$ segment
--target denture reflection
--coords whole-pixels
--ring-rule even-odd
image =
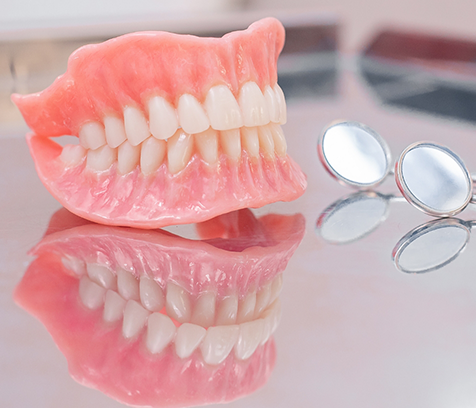
[[[291,216],[269,215],[256,219],[250,210],[240,210],[197,225],[197,231],[202,240],[185,239],[165,231],[142,231],[125,228],[100,226],[83,221],[61,209],[52,219],[47,235],[32,251],[36,258],[29,267],[15,294],[17,303],[41,320],[67,359],[71,376],[80,383],[97,389],[126,404],[158,407],[187,406],[230,401],[253,392],[266,382],[274,366],[276,355],[275,345],[271,335],[277,328],[280,313],[279,294],[282,283],[282,273],[304,234],[304,219],[300,214]]]

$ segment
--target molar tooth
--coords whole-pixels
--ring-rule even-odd
[[[203,132],[194,135],[196,145],[201,156],[204,161],[211,165],[215,164],[218,160],[218,132],[211,127]]]
[[[103,314],[103,320],[110,323],[118,321],[122,319],[126,302],[117,292],[110,290],[106,292]]]
[[[162,290],[158,284],[152,279],[146,276],[142,276],[140,279],[140,297],[142,305],[147,309],[153,312],[158,312],[164,307],[165,303],[165,297]]]
[[[279,85],[276,82],[276,84],[273,88],[277,98],[279,109],[279,124],[285,124],[287,120],[286,106],[285,97],[283,92]]]
[[[181,130],[178,130],[173,137],[168,140],[168,149],[167,153],[168,161],[168,168],[170,173],[174,174],[178,172],[184,168],[189,162],[193,152],[193,137]]]
[[[240,158],[241,154],[241,146],[240,129],[231,129],[233,130],[220,131],[220,140],[224,151],[232,160],[236,161]]]
[[[242,112],[244,125],[250,127],[268,124],[270,120],[266,100],[258,85],[254,82],[251,81],[244,84],[240,90],[239,99],[239,103]]]
[[[187,292],[183,289],[177,285],[173,283],[169,283],[167,286],[166,301],[166,310],[168,315],[173,318],[177,321],[181,323],[189,322],[191,315],[191,309],[190,300]]]
[[[249,321],[253,319],[256,303],[256,293],[254,292],[246,295],[246,296],[240,303],[238,310],[237,323],[241,323]]]
[[[106,267],[102,265],[98,264],[87,264],[86,266],[88,275],[90,279],[103,287],[107,289],[111,289],[115,290],[117,288],[115,275]]]
[[[176,112],[173,106],[165,99],[159,96],[155,96],[150,99],[148,103],[149,115],[149,121],[150,131],[155,138],[162,140],[168,139],[170,137],[174,134],[179,126]]]
[[[135,146],[131,145],[129,141],[125,141],[118,149],[118,162],[117,169],[120,174],[126,174],[132,171],[136,168],[139,163],[140,157],[141,146]]]
[[[61,159],[66,166],[72,167],[78,165],[86,155],[86,150],[83,146],[79,145],[66,145],[63,149],[60,156]]]
[[[268,84],[265,89],[264,95],[267,105],[270,117],[270,121],[275,123],[279,123],[280,115],[280,110],[278,102],[276,93],[273,90]]]
[[[270,304],[274,302],[278,297],[280,294],[282,290],[283,278],[283,274],[281,273],[272,281],[271,286],[271,293],[269,302]]]
[[[171,319],[167,316],[160,313],[154,313],[149,316],[146,341],[146,345],[149,351],[154,354],[160,353],[174,338],[176,333],[176,328],[174,324]]]
[[[203,108],[196,98],[189,94],[184,94],[179,98],[178,105],[178,111],[179,121],[182,128],[186,133],[193,134],[200,133],[207,129],[210,125],[208,118]]]
[[[107,145],[105,145],[95,150],[88,150],[87,155],[87,166],[92,169],[98,171],[104,171],[110,168],[116,159],[117,154],[117,150],[112,148]]]
[[[257,293],[255,311],[255,318],[258,318],[262,312],[264,310],[268,307],[271,296],[271,283],[269,283],[262,287],[260,291]]]
[[[148,175],[156,171],[160,166],[163,162],[167,149],[167,142],[162,140],[158,140],[153,137],[150,137],[144,141],[141,146],[140,161],[141,170],[144,175]]]
[[[281,126],[277,124],[272,123],[268,125],[268,126],[271,131],[271,132],[273,139],[275,151],[277,155],[281,157],[285,157],[286,155],[287,145],[285,137],[283,132]]]
[[[253,354],[260,343],[262,341],[264,329],[264,323],[262,319],[259,319],[254,321],[243,323],[239,325],[240,331],[238,339],[235,346],[235,355],[238,359],[242,360],[246,360]]]
[[[191,322],[204,327],[208,327],[213,325],[215,318],[215,312],[216,298],[215,293],[211,292],[205,292],[199,296],[195,304],[191,319]]]
[[[218,85],[211,88],[208,92],[204,103],[210,122],[211,127],[217,130],[228,130],[243,127],[243,123],[240,108],[231,90],[225,85]]]
[[[149,128],[145,117],[142,111],[132,106],[126,106],[124,109],[124,119],[125,131],[128,139],[132,146],[136,146],[138,145],[150,136]]]
[[[99,308],[104,302],[104,297],[106,289],[92,281],[85,275],[81,277],[79,284],[79,296],[83,304],[89,309],[94,310]]]
[[[274,142],[271,130],[268,126],[262,126],[258,128],[258,132],[260,147],[262,149],[264,154],[269,157],[274,157]]]
[[[215,325],[231,325],[236,322],[238,307],[238,299],[236,295],[232,295],[226,297],[220,302],[217,313]]]
[[[248,153],[250,157],[259,157],[259,142],[258,131],[257,127],[241,127],[242,144],[244,148]]]
[[[238,338],[239,332],[239,326],[235,325],[231,325],[229,326],[220,326],[208,328],[206,336],[200,345],[200,347],[204,361],[211,365],[217,365],[224,361],[234,346]]]
[[[183,323],[177,330],[177,334],[175,339],[175,343],[176,353],[180,358],[186,358],[190,357],[195,350],[199,345],[207,333],[206,329],[195,324]]]
[[[87,123],[83,125],[79,131],[79,137],[80,143],[85,149],[89,149],[94,150],[106,144],[106,139],[105,132],[104,128],[102,124],[98,122],[93,121]]]
[[[107,144],[112,148],[116,148],[122,144],[126,140],[126,136],[123,119],[113,116],[106,116],[104,119],[105,133]]]
[[[131,299],[138,300],[140,299],[139,290],[139,281],[135,278],[133,274],[121,268],[117,269],[117,280],[118,292],[123,298],[127,300]]]
[[[62,263],[65,267],[67,269],[70,271],[74,272],[77,276],[81,276],[85,274],[86,272],[86,266],[85,262],[77,258],[70,256],[65,256],[63,257],[62,258]]]
[[[122,329],[122,333],[124,337],[129,339],[133,337],[139,333],[144,326],[150,313],[146,310],[137,302],[133,300],[129,300],[126,304],[124,311],[124,317]]]

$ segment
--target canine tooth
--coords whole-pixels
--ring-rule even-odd
[[[240,158],[241,154],[241,146],[240,129],[231,129],[233,130],[220,131],[220,140],[224,151],[231,159],[236,161]]]
[[[104,302],[104,297],[106,289],[94,282],[85,275],[81,277],[79,284],[79,295],[82,302],[88,309],[94,310],[99,308]]]
[[[162,140],[158,140],[153,137],[150,137],[141,144],[140,163],[141,170],[144,175],[148,175],[156,171],[160,166],[163,162],[167,149],[167,142]]]
[[[176,112],[173,106],[166,100],[162,97],[156,96],[149,100],[148,104],[149,114],[149,123],[150,131],[155,138],[162,140],[168,139],[170,137],[174,134],[179,126]]]
[[[264,323],[262,319],[259,319],[254,321],[243,323],[239,325],[240,331],[235,347],[235,355],[238,359],[242,360],[246,360],[253,354],[260,343],[263,337]]]
[[[279,109],[279,124],[285,124],[287,120],[286,105],[284,93],[278,84],[276,84],[273,88],[277,98]]]
[[[86,150],[83,146],[79,145],[66,145],[63,149],[60,156],[61,160],[68,166],[75,166],[80,163],[86,154]]]
[[[258,85],[254,82],[251,81],[244,84],[240,90],[239,99],[239,103],[242,112],[244,125],[249,127],[265,125],[269,123],[269,114],[265,98]]]
[[[110,323],[118,321],[122,319],[126,302],[117,292],[110,290],[106,292],[103,314],[103,320]]]
[[[90,149],[94,150],[106,144],[106,139],[104,127],[101,123],[93,121],[94,122],[89,122],[83,125],[79,131],[79,136],[80,144],[86,149]]]
[[[201,156],[204,161],[211,165],[215,164],[218,160],[218,132],[211,127],[203,132],[194,135],[196,145]]]
[[[248,153],[252,157],[259,157],[259,142],[258,131],[257,127],[242,127],[241,129],[242,143],[243,147]]]
[[[141,146],[135,146],[131,145],[129,141],[125,141],[118,149],[118,162],[117,169],[120,174],[126,174],[132,171],[136,168],[139,163],[140,156]]]
[[[237,317],[237,323],[241,323],[249,321],[253,319],[256,303],[256,293],[254,292],[249,294],[240,302]]]
[[[239,326],[235,325],[230,325],[228,326],[217,326],[208,328],[207,333],[200,346],[203,358],[205,362],[211,365],[219,364],[225,360],[234,346],[238,338],[239,332]]]
[[[269,114],[271,123],[272,122],[277,123],[279,122],[280,115],[280,111],[276,93],[273,90],[268,84],[265,89],[264,95],[268,109]]]
[[[231,325],[236,322],[238,307],[238,299],[236,295],[233,295],[226,297],[220,302],[217,313],[215,325]]]
[[[132,106],[126,106],[124,109],[124,121],[125,131],[128,139],[132,146],[136,146],[138,145],[150,136],[149,128],[145,117],[143,113],[138,109]]]
[[[139,290],[139,281],[135,278],[133,274],[121,268],[117,269],[117,280],[118,292],[123,298],[127,300],[131,299],[138,300],[140,299]]]
[[[191,307],[189,297],[187,292],[183,289],[177,285],[173,283],[169,283],[167,286],[166,301],[166,310],[168,315],[173,318],[177,321],[181,323],[189,322],[191,315]]]
[[[137,302],[133,300],[128,300],[125,307],[124,312],[124,317],[122,329],[122,333],[124,337],[129,339],[133,337],[139,333],[144,326],[150,313],[145,309]]]
[[[218,85],[211,88],[208,92],[204,104],[207,112],[211,127],[217,130],[228,130],[243,127],[243,122],[240,108],[231,90],[225,85]]]
[[[103,287],[107,289],[111,289],[115,290],[117,288],[115,275],[106,267],[102,265],[98,264],[87,264],[86,266],[88,275],[90,279]]]
[[[85,262],[77,258],[69,256],[66,256],[62,258],[62,263],[66,269],[75,273],[76,275],[81,276],[85,274],[86,272],[86,266]]]
[[[191,322],[204,327],[208,327],[213,325],[215,318],[215,310],[216,298],[215,293],[211,292],[206,292],[200,295],[195,304],[191,318]]]
[[[178,105],[178,115],[180,124],[185,133],[194,134],[202,132],[207,129],[210,125],[208,118],[203,108],[196,98],[189,94],[184,94],[179,98]]]
[[[281,273],[275,278],[274,279],[271,284],[271,293],[269,302],[272,303],[277,299],[280,294],[282,290],[283,278],[283,274]]]
[[[139,290],[140,288],[140,297],[142,305],[147,309],[153,312],[160,311],[164,307],[165,303],[165,297],[162,290],[158,284],[152,279],[146,276],[142,276],[140,279]]]
[[[112,148],[116,148],[122,144],[126,140],[126,136],[124,124],[124,121],[120,118],[113,116],[106,116],[104,119],[105,133],[107,144]]]
[[[177,330],[175,341],[176,354],[181,358],[186,358],[190,356],[195,350],[199,345],[205,336],[207,332],[205,328],[195,324],[183,323]]]
[[[274,142],[271,130],[268,126],[262,126],[258,128],[258,132],[260,147],[263,151],[266,156],[270,157],[274,157]]]
[[[255,313],[255,318],[259,317],[263,310],[265,310],[269,304],[269,303],[271,296],[271,285],[270,283],[261,288],[261,289],[257,294],[256,300]]]
[[[163,314],[159,313],[154,313],[149,316],[146,341],[146,345],[149,351],[154,354],[160,353],[174,338],[176,333],[176,328],[174,324],[171,319],[167,316]]]
[[[168,149],[167,153],[168,161],[168,168],[170,173],[174,174],[178,172],[184,168],[189,162],[193,152],[193,137],[181,130],[178,130],[173,137],[168,140]]]
[[[272,137],[273,137],[274,147],[276,154],[281,157],[285,157],[286,155],[287,145],[285,137],[283,132],[281,126],[277,124],[272,123],[268,125],[268,126],[271,131]]]
[[[87,166],[94,170],[98,171],[102,171],[106,170],[115,162],[117,154],[117,150],[112,148],[107,145],[105,145],[95,150],[88,150],[87,155]]]

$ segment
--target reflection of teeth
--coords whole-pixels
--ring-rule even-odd
[[[239,326],[235,325],[231,325],[227,326],[217,326],[208,328],[206,335],[200,346],[203,358],[206,363],[213,365],[219,364],[224,361],[234,347],[239,335]]]
[[[146,175],[150,174],[156,171],[160,166],[162,164],[166,154],[167,148],[166,142],[162,140],[158,140],[153,137],[150,137],[142,143],[141,148],[140,164],[142,173]]]
[[[237,319],[237,323],[241,323],[249,321],[253,319],[256,303],[256,293],[254,292],[246,295],[246,296],[240,303],[238,311]]]
[[[140,279],[140,297],[142,305],[147,309],[152,312],[159,311],[164,307],[165,303],[165,297],[162,290],[156,282],[150,278],[143,276]]]
[[[266,156],[270,157],[274,157],[274,143],[273,136],[271,130],[268,126],[263,126],[258,128],[258,134],[260,146]]]
[[[107,144],[95,150],[88,150],[87,155],[87,166],[94,170],[99,171],[103,171],[108,169],[113,164],[116,159],[117,152],[116,149],[112,149]]]
[[[272,137],[273,137],[274,147],[276,154],[281,157],[285,157],[286,156],[287,146],[284,134],[280,126],[276,124],[272,124],[268,125],[271,131]]]
[[[220,141],[224,151],[231,159],[236,161],[240,158],[241,154],[241,148],[240,129],[235,129],[219,132],[221,133],[221,137]]]
[[[189,322],[191,315],[191,309],[190,300],[187,292],[183,289],[177,285],[173,283],[169,283],[167,286],[166,301],[166,310],[168,315],[177,321],[181,323]]]
[[[221,302],[218,308],[215,325],[219,325],[230,325],[235,323],[236,321],[238,309],[238,297],[235,295],[230,295],[232,296],[225,297]]]
[[[150,313],[134,300],[129,300],[126,304],[124,311],[124,316],[122,329],[122,333],[124,337],[129,339],[134,337],[141,331],[145,324]]]
[[[178,172],[184,168],[187,164],[192,156],[193,150],[193,137],[186,133],[181,130],[178,130],[175,135],[168,140],[168,150],[167,154],[168,160],[168,168],[170,173],[174,174]]]
[[[176,328],[174,324],[171,319],[167,316],[160,313],[154,313],[149,316],[148,323],[146,342],[147,347],[150,352],[154,354],[160,353],[174,338],[176,333]]]
[[[75,166],[79,164],[85,156],[87,152],[85,148],[80,145],[65,145],[60,156],[61,159],[66,166]]]
[[[113,290],[117,288],[115,275],[106,267],[102,265],[98,264],[87,264],[87,272],[90,279],[103,287],[107,289],[113,289]]]
[[[195,324],[183,323],[177,330],[177,334],[175,339],[175,343],[176,353],[180,358],[187,358],[192,354],[202,341],[207,333],[206,329]]]
[[[131,299],[136,300],[140,300],[139,289],[139,283],[137,279],[129,272],[121,268],[117,269],[117,285],[119,294],[125,299],[127,300]]]
[[[150,136],[149,129],[146,118],[144,116],[141,110],[131,106],[124,107],[124,119],[125,131],[128,139],[132,146],[136,146],[138,145]]]
[[[104,298],[106,289],[92,281],[86,276],[82,276],[79,283],[79,295],[82,302],[88,309],[94,310],[99,308],[104,302]]]
[[[211,128],[210,128],[198,134],[194,135],[197,148],[200,154],[204,161],[211,165],[215,164],[218,160],[218,132]]]
[[[126,139],[126,135],[123,120],[119,118],[112,116],[106,116],[104,119],[105,132],[107,143],[111,148],[116,148],[122,144]]]
[[[266,100],[258,85],[254,82],[247,82],[241,88],[239,96],[239,102],[243,116],[244,125],[250,127],[255,126],[259,126],[268,124],[270,120]]]
[[[269,283],[261,288],[261,290],[257,293],[256,300],[255,313],[254,317],[256,318],[259,317],[263,310],[269,305],[269,301],[271,296],[271,284]]]
[[[126,141],[118,147],[118,163],[117,167],[119,174],[126,174],[130,172],[136,168],[139,163],[141,146],[139,145],[135,146],[131,145],[129,141]]]
[[[77,258],[69,256],[64,256],[62,259],[62,263],[65,267],[67,270],[71,271],[77,275],[77,276],[81,276],[85,274],[86,272],[86,266],[85,262]]]
[[[211,88],[208,92],[204,104],[207,111],[211,127],[217,130],[227,130],[239,128],[243,125],[243,122],[239,106],[234,96],[230,90],[226,85],[218,85]]]
[[[184,132],[191,134],[199,133],[205,131],[210,125],[209,121],[202,106],[195,97],[189,94],[183,94],[179,99],[177,110],[180,124]]]
[[[201,294],[195,303],[193,313],[191,318],[191,322],[197,325],[204,327],[208,327],[213,325],[215,318],[215,311],[216,297],[214,292],[209,291]]]
[[[244,149],[248,152],[249,156],[254,157],[259,157],[259,148],[258,127],[244,127],[241,129],[242,143]]]
[[[79,131],[79,136],[80,144],[86,149],[90,149],[94,150],[106,144],[106,138],[104,129],[103,125],[97,122],[89,122],[84,124]]]
[[[149,121],[150,131],[155,138],[164,140],[172,136],[176,131],[178,127],[178,119],[174,108],[170,103],[160,96],[157,96],[150,99],[148,103],[149,115]]]
[[[126,300],[121,297],[117,292],[110,290],[109,289],[106,293],[103,313],[103,317],[104,321],[111,323],[121,320],[123,317],[124,309],[126,304]]]
[[[259,319],[254,321],[244,323],[239,325],[240,330],[237,342],[235,348],[235,355],[238,359],[243,360],[247,359],[254,353],[256,349],[259,345],[262,340],[264,331],[264,323],[263,319]]]
[[[278,103],[277,95],[276,94],[270,86],[268,85],[265,89],[264,95],[268,109],[269,114],[270,118],[270,121],[275,123],[279,123],[280,115],[280,109]]]
[[[281,88],[280,88],[278,84],[276,84],[273,89],[276,95],[277,100],[279,108],[279,124],[285,124],[287,120],[286,107],[285,97],[283,92]]]

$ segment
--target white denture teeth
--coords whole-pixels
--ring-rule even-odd
[[[238,297],[235,295],[231,295],[222,299],[220,303],[216,314],[215,325],[219,326],[220,325],[230,325],[236,323],[237,316],[238,310]]]
[[[232,130],[222,131],[220,141],[223,149],[230,159],[236,161],[240,158],[241,154],[241,144],[240,129],[234,129]]]
[[[242,139],[241,137],[242,144],[244,149],[248,152],[249,156],[257,158],[259,155],[259,146],[258,127],[243,127],[241,129],[241,133]]]
[[[163,292],[159,285],[152,279],[146,276],[141,276],[139,285],[140,295],[140,299],[143,306],[147,309],[152,312],[156,312],[161,311],[165,304],[165,297]]]
[[[203,108],[197,99],[193,96],[189,94],[183,94],[179,99],[177,108],[180,125],[185,132],[191,134],[199,133],[205,131],[210,125],[209,120]]]
[[[87,150],[87,166],[91,169],[97,171],[104,171],[110,168],[112,164],[116,161],[117,155],[117,150],[109,147],[107,144],[95,150]]]
[[[85,149],[89,149],[94,150],[106,144],[106,139],[105,132],[104,128],[102,124],[98,122],[93,121],[84,124],[79,131],[79,137],[80,143]]]
[[[249,358],[256,350],[262,340],[264,331],[264,323],[263,319],[258,319],[258,320],[247,322],[239,325],[240,330],[239,334],[238,339],[235,346],[235,356],[241,360],[245,360]]]
[[[86,155],[87,151],[83,146],[79,145],[65,145],[61,153],[60,157],[64,164],[68,167],[72,167],[78,165],[83,159]]]
[[[261,289],[257,294],[256,299],[255,314],[254,318],[258,318],[265,309],[269,306],[269,302],[271,297],[271,283],[269,283],[261,288]]]
[[[139,301],[140,300],[139,287],[139,281],[135,278],[133,274],[121,268],[117,269],[117,285],[119,294],[126,300],[130,300],[131,299]]]
[[[174,135],[179,126],[177,115],[173,106],[166,100],[162,97],[156,96],[150,99],[148,103],[149,117],[149,125],[151,134],[156,138],[160,140],[164,140]]]
[[[123,320],[122,333],[126,339],[130,339],[136,336],[142,329],[145,325],[150,312],[145,309],[137,302],[133,300],[129,300],[126,304],[124,311],[124,316]]]
[[[111,148],[116,148],[122,144],[126,140],[126,136],[123,119],[113,116],[106,116],[104,119],[105,132],[107,143]]]
[[[188,163],[193,153],[193,137],[189,134],[181,130],[178,130],[173,137],[168,140],[168,152],[167,150],[168,168],[170,173],[173,174],[177,173],[184,168]]]
[[[258,85],[254,82],[247,82],[241,88],[239,96],[239,103],[243,116],[243,120],[244,126],[250,127],[257,126],[262,126],[268,124],[270,120],[267,104],[265,98]]]
[[[173,283],[169,283],[167,286],[166,301],[166,307],[167,315],[171,317],[177,321],[181,323],[190,322],[191,314],[191,306],[189,296],[187,292],[179,286]]]
[[[278,102],[278,98],[274,90],[268,85],[265,88],[264,95],[268,109],[270,120],[270,121],[275,123],[279,123],[280,117],[280,108]]]
[[[162,352],[165,347],[172,342],[176,334],[176,327],[169,317],[160,313],[154,313],[149,316],[148,321],[146,344],[149,351],[154,354]]]
[[[243,124],[243,121],[239,105],[230,89],[225,85],[217,85],[210,89],[207,94],[204,105],[207,112],[211,127],[217,130],[228,130],[240,128]]]
[[[103,320],[107,322],[112,323],[120,320],[123,318],[124,310],[126,304],[126,300],[121,297],[118,293],[112,290],[108,290],[106,293],[105,298],[103,314]]]
[[[258,128],[258,133],[260,148],[267,157],[274,157],[274,147],[275,149],[273,137],[271,130],[269,126],[262,126]]]
[[[167,143],[162,140],[158,140],[153,137],[150,137],[141,144],[140,163],[141,170],[144,175],[148,175],[156,171],[160,167],[164,160],[165,156],[167,152]]]
[[[279,108],[279,124],[285,124],[287,120],[286,103],[284,94],[282,90],[278,84],[274,84],[276,85],[273,88],[274,92],[275,92]]]
[[[204,327],[209,327],[213,325],[215,320],[215,316],[216,296],[214,292],[209,291],[200,295],[196,301],[194,307],[191,319],[191,322],[197,325]]]
[[[117,287],[117,282],[116,277],[106,266],[99,264],[93,263],[89,263],[86,265],[87,273],[90,279],[100,285],[106,289],[111,289],[115,290]]]
[[[80,278],[79,285],[79,296],[84,306],[91,310],[95,310],[102,306],[104,302],[104,298],[106,291],[106,289],[91,280],[85,275]]]
[[[176,354],[181,358],[189,358],[192,354],[198,347],[204,338],[207,332],[205,328],[195,324],[185,323],[178,327],[175,340],[175,344]]]
[[[118,162],[117,169],[119,173],[123,175],[128,173],[134,170],[138,166],[140,158],[141,145],[133,146],[127,139],[124,143],[119,146],[118,151]]]
[[[208,328],[207,333],[205,337],[200,345],[200,349],[202,353],[202,356],[205,362],[211,365],[216,365],[222,363],[228,356],[235,345],[239,335],[239,326],[235,325],[230,325],[226,326],[217,326]]]
[[[123,113],[124,115],[124,122],[125,130],[127,138],[131,145],[136,146],[138,145],[150,136],[148,124],[146,119],[142,111],[132,106],[126,106]]]
[[[211,127],[203,132],[194,135],[196,145],[200,155],[205,162],[213,166],[218,160],[218,132]]]
[[[271,130],[272,138],[273,136],[274,147],[276,154],[281,157],[285,157],[286,156],[287,146],[286,140],[283,132],[281,127],[279,125],[275,124],[271,123],[273,124],[268,125]]]
[[[244,299],[240,302],[238,310],[237,319],[237,323],[241,323],[249,321],[253,319],[256,303],[256,299],[257,297],[255,292],[246,295]]]

